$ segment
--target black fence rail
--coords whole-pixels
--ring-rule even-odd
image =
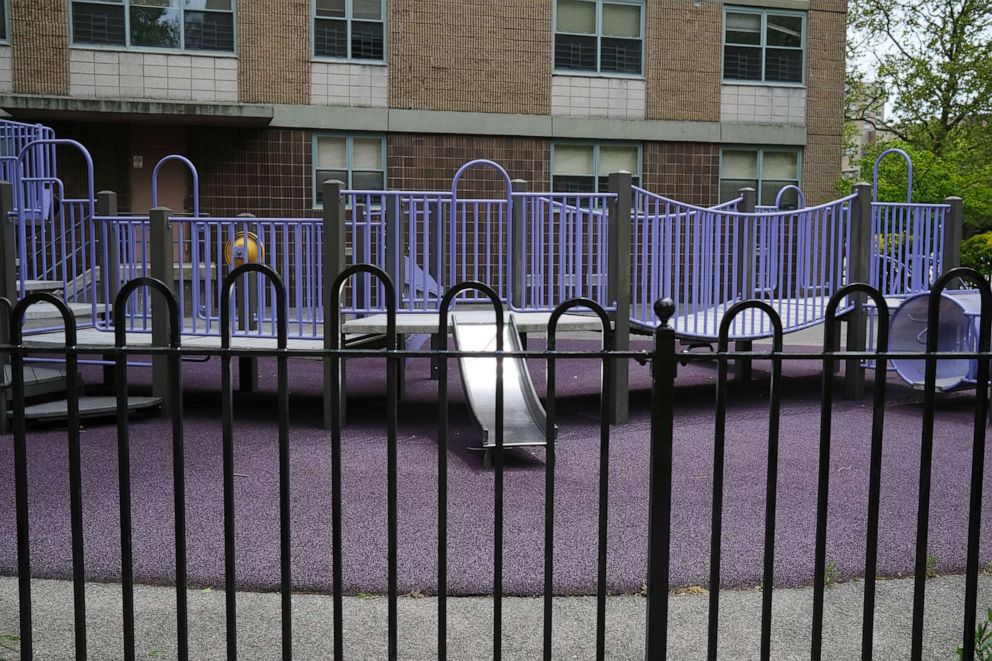
[[[220,348],[184,347],[181,342],[177,299],[161,281],[142,277],[124,284],[114,305],[117,325],[114,348],[99,352],[115,361],[123,639],[122,658],[135,659],[135,615],[129,424],[127,411],[128,357],[146,354],[168,362],[170,389],[166,409],[171,421],[177,647],[179,659],[190,659],[187,592],[187,544],[181,360],[186,357],[220,357],[222,378],[224,571],[227,657],[238,659],[235,526],[233,358],[275,358],[277,364],[280,572],[282,659],[293,659],[290,467],[288,361],[299,358],[321,359],[330,373],[334,402],[340,396],[342,365],[348,358],[386,358],[388,657],[398,658],[397,514],[397,419],[400,360],[420,357],[438,361],[437,649],[439,659],[448,657],[448,379],[448,361],[463,357],[496,358],[496,421],[494,454],[493,659],[502,659],[504,538],[503,362],[511,358],[547,361],[543,590],[543,658],[552,659],[556,429],[556,362],[592,358],[601,362],[595,658],[606,658],[606,582],[610,431],[607,406],[610,371],[632,360],[651,364],[650,463],[646,599],[646,658],[652,661],[668,658],[674,411],[677,365],[701,360],[717,362],[712,498],[707,658],[716,659],[718,647],[728,377],[730,361],[771,361],[760,643],[759,658],[770,659],[783,362],[797,360],[818,361],[822,368],[822,405],[820,417],[811,659],[822,657],[834,366],[872,360],[876,374],[872,415],[863,615],[862,659],[873,659],[874,623],[886,369],[894,357],[925,360],[911,651],[911,660],[922,659],[937,368],[940,358],[971,359],[978,363],[971,465],[964,610],[961,644],[965,660],[974,658],[981,523],[992,332],[992,291],[975,270],[955,269],[935,282],[929,305],[930,328],[939,328],[940,294],[953,283],[966,280],[982,293],[979,352],[938,352],[938,333],[930,332],[925,353],[888,352],[888,308],[882,294],[866,285],[853,283],[830,298],[822,352],[784,352],[780,319],[769,305],[756,301],[739,302],[723,318],[716,352],[701,354],[679,352],[671,321],[676,304],[666,299],[654,304],[659,321],[650,351],[614,351],[610,315],[594,302],[580,298],[563,303],[551,314],[545,351],[504,351],[503,342],[504,310],[495,291],[480,283],[462,283],[447,292],[440,308],[442,346],[428,351],[400,350],[397,345],[395,290],[388,276],[376,267],[358,264],[342,272],[332,291],[332,308],[338,309],[340,291],[351,277],[368,273],[382,282],[390,302],[384,349],[299,349],[288,346],[285,314],[278,320],[276,348],[232,348],[230,294],[238,279],[252,272],[264,274],[275,286],[278,309],[286,311],[286,290],[278,275],[264,265],[248,264],[235,269],[224,281]],[[65,357],[68,381],[68,445],[75,658],[86,659],[87,645],[79,404],[76,372],[80,355],[72,313],[59,298],[37,292],[8,307],[10,340],[0,351],[11,361],[20,651],[22,659],[33,659],[32,586],[25,407],[25,360],[53,350],[27,346],[19,328],[29,307],[41,301],[56,306],[64,317],[66,346],[57,352]],[[330,433],[334,659],[344,659],[343,557],[342,524],[342,418],[335,408]],[[491,300],[496,320],[496,351],[447,350],[447,314],[458,297],[471,291]],[[171,322],[168,347],[128,347],[123,316],[127,299],[143,287],[152,290]],[[839,322],[834,313],[846,298],[862,303],[867,296],[878,306],[879,330],[872,353],[834,351]],[[729,351],[729,335],[734,317],[750,308],[768,315],[774,328],[771,353]],[[580,308],[603,321],[601,350],[570,351],[558,349],[557,326],[563,314]],[[334,318],[334,336],[340,340],[339,319]]]

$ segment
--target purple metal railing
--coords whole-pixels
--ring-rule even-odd
[[[822,322],[829,294],[845,284],[844,247],[848,241],[852,196],[819,206],[792,211],[757,211],[753,213],[699,207],[680,203],[635,187],[632,235],[632,320],[647,325],[654,324],[653,301],[666,296],[679,301],[680,312],[673,320],[676,332],[689,337],[711,338],[717,335],[720,320],[728,308],[739,300],[753,298],[767,302],[779,311],[785,331],[796,330]],[[735,321],[734,336],[740,338],[763,336],[771,332],[763,315],[745,314]]]
[[[563,301],[577,297],[589,298],[605,308],[610,308],[613,303],[608,296],[608,215],[606,209],[608,201],[616,198],[616,194],[576,194],[514,193],[513,205],[523,205],[525,239],[523,245],[528,254],[523,255],[526,266],[522,309],[535,310],[552,310]]]
[[[873,202],[872,207],[872,255],[870,284],[878,289],[886,296],[903,296],[929,290],[931,285],[943,272],[944,224],[951,206],[944,204],[894,203]]]

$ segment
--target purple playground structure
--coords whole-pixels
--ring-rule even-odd
[[[57,138],[49,127],[3,121],[0,200],[8,218],[0,243],[4,258],[0,295],[13,300],[33,291],[54,291],[68,303],[79,324],[77,343],[101,361],[101,350],[114,346],[115,317],[122,318],[128,346],[165,346],[169,338],[164,304],[142,287],[128,300],[123,314],[111,314],[114,301],[124,283],[147,275],[170,285],[180,303],[182,345],[219,346],[221,341],[221,294],[224,277],[242,263],[261,263],[276,271],[288,288],[288,344],[303,348],[368,345],[385,333],[386,291],[369,272],[356,275],[345,288],[340,309],[330,308],[332,283],[349,265],[369,264],[382,268],[396,285],[397,333],[409,346],[430,338],[435,347],[447,342],[439,328],[452,328],[459,345],[484,347],[496,342],[492,308],[476,310],[478,290],[461,297],[454,323],[439,324],[438,311],[446,291],[457,283],[476,280],[492,287],[509,316],[507,345],[525,347],[528,334],[545,333],[552,309],[571,298],[584,297],[608,311],[616,350],[628,349],[631,334],[650,332],[657,323],[652,303],[665,296],[678,302],[672,324],[679,337],[697,344],[715,341],[723,315],[739,300],[760,300],[779,313],[786,334],[824,322],[829,296],[851,282],[869,282],[896,305],[928,290],[935,279],[958,264],[962,201],[955,197],[938,204],[877,201],[873,186],[858,184],[854,193],[825,204],[806,206],[801,190],[799,209],[757,206],[753,189],[741,189],[739,197],[711,208],[685,204],[635,186],[628,172],[610,174],[606,194],[533,191],[491,160],[471,160],[454,173],[450,191],[346,190],[340,181],[323,182],[321,217],[217,217],[200,208],[198,172],[194,163],[179,154],[162,158],[153,171],[152,200],[157,205],[157,180],[162,167],[186,167],[192,180],[192,212],[181,215],[157,206],[144,213],[119,213],[115,192],[94,190],[93,160],[81,143]],[[275,347],[277,302],[272,283],[253,272],[234,291],[232,344],[239,347]],[[528,428],[542,429],[540,405],[522,359],[514,359],[519,379],[507,383],[508,406],[519,414],[520,428],[506,431],[526,437]],[[25,325],[26,343],[36,347],[63,347],[66,337],[54,307],[32,306]],[[847,346],[851,351],[871,347],[874,312],[858,293],[840,308],[848,327]],[[56,163],[56,149],[76,151],[86,166],[86,197],[67,199]],[[730,337],[745,351],[754,340],[772,335],[768,318],[755,307],[734,318]],[[610,418],[617,423],[627,420],[628,364],[620,360],[610,376]],[[465,174],[480,167],[497,173],[502,192],[487,199],[463,192]],[[559,330],[603,330],[599,318],[575,309],[560,320]],[[154,404],[169,397],[164,358],[152,357]],[[475,379],[461,361],[469,402],[485,401],[491,379]],[[847,395],[861,396],[864,380],[863,369],[848,369]],[[241,358],[241,389],[251,389],[256,379],[251,358]],[[909,307],[893,315],[894,338],[899,322],[919,323]],[[58,382],[58,371],[37,369],[38,378]],[[915,367],[896,364],[900,376],[914,380]],[[324,401],[326,422],[334,405],[329,388]],[[474,410],[485,436],[487,413]],[[970,341],[964,322],[956,346]],[[739,360],[738,375],[747,377],[747,365]]]

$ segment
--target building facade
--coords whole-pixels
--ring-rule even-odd
[[[846,0],[430,0],[4,0],[0,60],[0,106],[16,120],[46,122],[61,136],[79,139],[94,155],[98,188],[117,190],[122,209],[140,212],[149,208],[151,169],[163,154],[187,154],[199,167],[201,208],[212,213],[310,214],[320,207],[317,182],[336,177],[356,189],[446,190],[457,167],[473,158],[492,158],[535,190],[592,191],[605,189],[605,173],[624,168],[651,191],[693,203],[710,204],[746,185],[756,186],[761,202],[772,203],[782,185],[800,184],[811,204],[830,199],[841,171]],[[172,167],[162,174],[160,202],[175,208],[190,208],[188,174]]]

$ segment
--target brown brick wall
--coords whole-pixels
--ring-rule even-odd
[[[78,140],[90,152],[94,166],[95,191],[110,190],[118,193],[118,206],[121,211],[130,211],[130,157],[128,143],[128,126],[124,124],[77,122],[44,122],[54,130],[57,137]],[[75,148],[59,146],[57,150],[58,175],[64,183],[66,196],[70,198],[85,198],[87,190],[87,170],[83,156]]]
[[[722,62],[722,4],[707,1],[699,3],[689,0],[666,0],[662,2],[647,2],[646,117],[650,119],[700,121],[720,121],[720,86]]]
[[[311,19],[311,0],[238,0],[239,101],[246,103],[310,104]]]
[[[842,0],[815,0],[808,15],[807,58],[807,113],[806,117],[807,139],[803,162],[803,187],[809,204],[817,204],[838,197],[834,185],[841,172],[845,57],[846,3]]]
[[[245,212],[263,216],[315,216],[312,206],[312,172],[311,131],[296,129],[260,129],[198,127],[189,129],[190,159],[197,165],[200,177],[201,209],[216,216],[230,216]]]
[[[389,5],[389,107],[450,111],[546,114],[550,112],[551,82],[552,0],[390,0]]]
[[[650,142],[643,145],[643,187],[652,192],[674,199],[692,204],[705,205],[716,203],[719,193],[719,145],[702,143]]]
[[[389,136],[387,149],[388,187],[397,190],[450,190],[453,174],[468,161],[480,158],[492,160],[503,166],[512,178],[528,180],[531,190],[546,190],[550,184],[550,141],[542,138],[526,138],[453,135],[395,134]],[[505,185],[492,168],[481,167],[468,171],[459,186],[459,195],[473,194],[502,194]]]
[[[11,33],[13,89],[15,93],[46,95],[69,95],[69,50],[68,0],[16,0],[9,4]]]

